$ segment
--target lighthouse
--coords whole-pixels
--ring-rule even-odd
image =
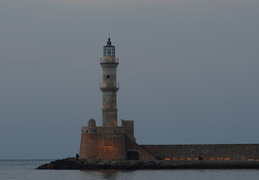
[[[103,48],[103,56],[100,60],[100,64],[102,68],[102,82],[100,88],[102,95],[102,126],[98,126],[94,118],[88,119],[88,126],[83,126],[81,129],[81,137],[80,150],[79,157],[83,159],[106,160],[114,161],[131,160],[144,160],[153,159],[155,158],[143,149],[136,143],[136,139],[134,135],[134,120],[121,120],[121,126],[118,126],[117,109],[117,91],[119,90],[117,82],[117,77],[116,72],[119,62],[115,55],[115,46],[113,46],[110,38],[108,38],[107,44]]]
[[[112,45],[110,38],[109,37],[107,43],[108,44],[103,47],[103,56],[100,61],[100,64],[102,68],[102,83],[100,89],[102,92],[102,119],[103,127],[113,127],[118,125],[117,121],[117,91],[119,90],[116,79],[117,79],[116,75],[116,71],[118,64],[118,60],[115,55],[115,46]]]
[[[207,159],[223,159],[227,160],[231,159],[235,160],[240,159],[240,160],[247,159],[259,159],[259,155],[254,152],[259,152],[259,144],[231,144],[224,145],[220,144],[216,145],[215,144],[207,145],[139,145],[136,141],[134,134],[134,120],[121,120],[121,125],[118,127],[117,110],[117,91],[119,90],[116,78],[116,71],[119,63],[115,55],[115,46],[112,45],[110,38],[108,38],[107,45],[103,46],[103,56],[101,59],[100,64],[102,68],[102,81],[100,89],[102,92],[103,103],[102,101],[102,126],[98,126],[94,118],[88,119],[88,125],[81,128],[81,137],[79,157],[81,159],[94,160],[98,165],[104,163],[98,163],[96,162],[104,161],[108,163],[113,164],[118,168],[122,164],[122,161],[129,160],[153,160],[157,159],[162,160],[191,160],[200,159],[197,157],[202,156]],[[227,148],[228,153],[224,153]]]

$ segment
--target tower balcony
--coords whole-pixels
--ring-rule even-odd
[[[119,110],[116,108],[102,108],[102,111],[110,111],[111,112],[112,111],[117,112]]]
[[[117,83],[113,86],[102,86],[100,83],[100,90],[103,91],[113,91],[117,92],[119,89],[119,83]]]
[[[119,58],[113,57],[109,57],[107,56],[103,58],[100,58],[100,64],[105,64],[107,63],[110,64],[108,63],[113,64],[119,64]]]

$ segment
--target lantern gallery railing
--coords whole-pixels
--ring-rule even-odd
[[[114,86],[108,86],[102,85],[100,82],[100,89],[103,91],[118,91],[119,89],[119,83],[114,84]]]

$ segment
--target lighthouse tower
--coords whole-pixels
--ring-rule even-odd
[[[118,60],[115,55],[115,46],[112,45],[110,38],[109,38],[107,43],[108,44],[103,47],[103,58],[101,58],[101,60],[100,64],[102,68],[102,84],[100,88],[102,92],[102,99],[103,97],[102,104],[102,118],[103,126],[106,127],[112,127],[117,126],[117,92],[119,88],[118,88],[116,80],[116,71],[118,64]]]
[[[116,72],[118,64],[118,60],[115,55],[115,46],[112,45],[110,38],[109,37],[107,44],[103,48],[103,56],[101,59],[100,64],[102,68],[102,83],[100,89],[102,92],[103,103],[102,104],[102,126],[98,126],[95,120],[91,118],[88,122],[88,126],[83,126],[81,129],[81,135],[80,152],[79,157],[85,159],[120,161],[123,160],[139,160],[154,159],[154,157],[147,152],[137,144],[134,135],[134,120],[121,120],[121,126],[118,126],[117,111],[117,92],[119,89],[117,85],[116,76]]]

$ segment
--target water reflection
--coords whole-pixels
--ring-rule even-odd
[[[100,172],[104,180],[105,179],[116,179],[116,177],[118,170],[101,170],[100,169],[99,174]]]
[[[81,178],[85,180],[89,179],[93,180],[91,179],[101,179],[112,180],[116,180],[117,175],[118,171],[119,170],[112,170],[108,169],[110,170],[81,170],[82,176],[85,178]]]
[[[259,170],[235,170],[237,169],[229,170],[216,170],[218,169],[208,170],[178,170],[173,170],[135,170],[130,171],[124,170],[99,170],[67,171],[63,171],[62,170],[62,175],[56,173],[61,171],[50,171],[55,173],[56,177],[55,180],[95,180],[158,180],[162,179],[185,180],[189,179],[194,180],[208,180],[206,179],[213,180],[245,180],[243,179],[252,180],[257,180],[259,176]],[[80,172],[79,178],[76,173]]]

